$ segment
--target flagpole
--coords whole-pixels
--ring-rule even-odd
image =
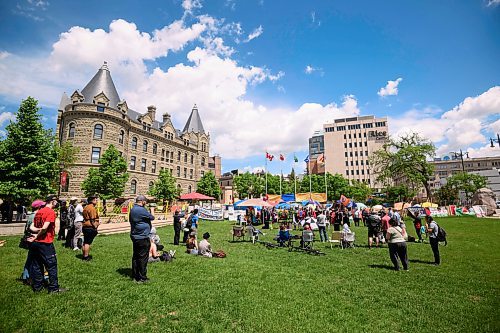
[[[312,176],[311,163],[311,159],[309,155],[308,157],[308,167],[309,175],[310,191],[310,200],[312,197]]]
[[[294,167],[293,166],[294,170],[294,192],[295,196],[297,192],[296,183],[296,178],[297,178],[295,174],[296,164],[296,158],[294,153],[294,165],[293,163]]]
[[[282,195],[282,169],[281,167],[280,174],[280,195]]]
[[[265,193],[267,197],[267,192],[268,188],[267,183],[267,162],[268,160],[267,153],[268,155],[267,150],[266,148],[266,154],[265,169]]]

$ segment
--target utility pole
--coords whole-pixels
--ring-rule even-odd
[[[491,143],[490,147],[493,148],[495,147],[494,143],[498,143],[500,148],[500,134],[497,133],[497,139],[491,138],[490,139],[490,143]]]

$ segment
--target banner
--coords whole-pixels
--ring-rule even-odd
[[[407,210],[409,214],[412,218],[420,217],[421,218],[426,216],[426,209],[422,207],[408,207]]]
[[[223,220],[223,212],[221,208],[217,209],[203,208],[199,208],[199,215],[201,219],[208,220],[218,221]]]
[[[326,202],[326,193],[311,193],[311,194],[307,192],[308,193],[297,193],[295,196],[295,201],[298,202],[311,199],[315,201],[322,202]]]

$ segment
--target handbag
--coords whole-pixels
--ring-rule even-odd
[[[28,242],[24,236],[20,239],[19,246],[19,247],[25,249],[29,249],[29,247],[30,243]]]

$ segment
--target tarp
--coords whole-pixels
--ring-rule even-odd
[[[236,206],[241,207],[241,206],[248,207],[262,206],[263,207],[274,207],[271,204],[259,198],[254,198],[252,199],[244,200],[236,205]]]
[[[281,197],[281,199],[285,202],[291,202],[295,201],[295,194],[291,193],[293,194],[283,194]]]
[[[190,193],[189,193],[181,195],[180,200],[215,200],[215,198],[201,194],[202,193],[192,192]]]
[[[290,209],[291,207],[291,205],[289,203],[283,202],[275,206],[278,209]]]
[[[307,193],[297,193],[295,196],[295,201],[300,202],[306,200],[312,199],[312,200],[320,202],[327,202],[326,193],[311,193],[311,195],[308,191]]]
[[[267,195],[268,197],[267,201],[280,202],[282,201],[281,195],[277,195],[269,194]]]

